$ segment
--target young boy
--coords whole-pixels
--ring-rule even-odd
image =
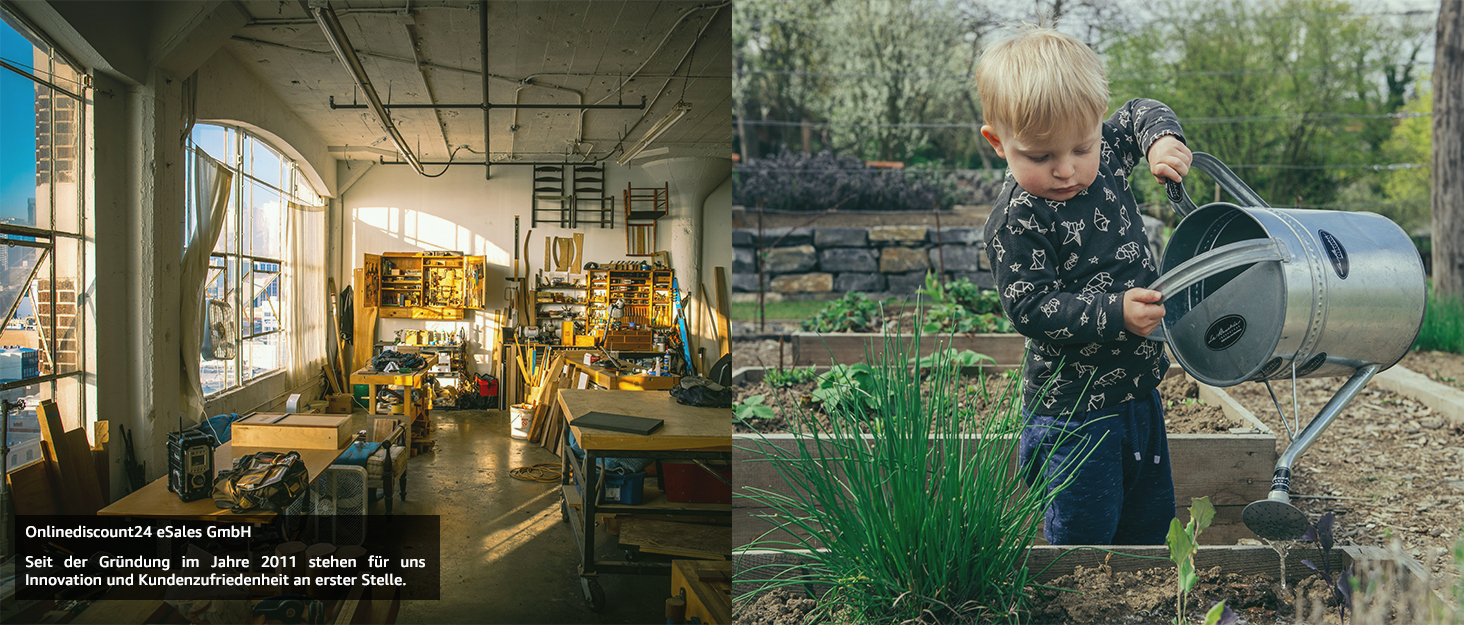
[[[985,118],[981,133],[1008,164],[1006,179],[985,229],[985,242],[1003,307],[1017,330],[1028,338],[1028,355],[1024,367],[1023,404],[1029,420],[1020,443],[1020,460],[1056,475],[1068,458],[1091,453],[1046,513],[1045,537],[1052,544],[1164,544],[1175,503],[1158,384],[1169,364],[1161,343],[1146,338],[1165,316],[1159,292],[1143,288],[1159,277],[1127,177],[1145,155],[1156,179],[1180,181],[1192,161],[1175,114],[1158,101],[1131,100],[1104,122],[1109,97],[1104,70],[1097,54],[1076,39],[1051,29],[1029,26],[986,49],[975,76]],[[1063,432],[1076,433],[1059,444]]]

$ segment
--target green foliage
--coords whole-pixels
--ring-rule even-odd
[[[787,486],[781,493],[744,486],[737,495],[769,510],[766,519],[789,532],[770,532],[739,550],[767,550],[796,556],[804,563],[793,570],[773,563],[739,572],[739,578],[767,588],[817,586],[829,587],[806,622],[895,623],[918,622],[966,623],[1002,621],[1021,622],[1033,576],[1025,562],[1051,498],[1065,488],[1085,454],[1059,467],[1015,466],[1012,462],[1025,419],[1019,408],[1020,385],[1012,385],[989,414],[973,415],[961,408],[965,384],[952,361],[938,356],[925,376],[908,362],[920,352],[918,335],[913,343],[899,336],[890,336],[861,362],[827,378],[847,396],[868,396],[868,409],[846,402],[825,404],[826,420],[804,411],[791,418],[790,429],[806,443],[784,448],[758,437],[746,449],[754,461],[770,463]],[[1040,476],[1029,488],[1022,475]],[[953,355],[937,346],[936,354]],[[1054,483],[1051,476],[1068,476]]]
[[[883,319],[883,311],[879,302],[870,299],[861,292],[850,292],[841,298],[830,302],[826,305],[811,318],[800,322],[800,326],[803,330],[823,333],[836,332],[869,332],[879,329]]]
[[[857,363],[852,365],[835,365],[827,372],[819,376],[817,388],[810,393],[816,401],[823,402],[828,410],[836,406],[846,407],[853,412],[862,412],[873,405],[873,395],[879,386],[874,368],[864,363]]]
[[[1377,188],[1388,174],[1354,166],[1391,163],[1384,147],[1397,120],[1388,116],[1402,109],[1408,95],[1416,91],[1418,51],[1433,43],[1427,18],[1369,16],[1344,0],[1282,0],[1260,4],[1247,0],[1162,0],[1152,8],[1160,18],[1116,37],[1105,50],[1112,98],[1116,105],[1138,96],[1164,101],[1181,117],[1188,145],[1235,165],[1269,165],[1238,170],[1247,183],[1275,206],[1330,207],[1340,199],[1338,191],[1358,182]],[[1145,166],[1137,167],[1134,189],[1140,200],[1162,200],[1163,194]],[[1193,198],[1212,198],[1214,186],[1205,175],[1185,180]]]
[[[767,370],[764,377],[764,381],[776,388],[788,387],[812,381],[819,377],[813,366],[803,368],[777,369]]]
[[[764,396],[760,395],[754,395],[747,398],[744,402],[734,405],[734,414],[737,420],[742,421],[752,418],[761,418],[766,419],[773,418],[775,414],[772,408],[763,404]]]
[[[1456,353],[1464,353],[1464,299],[1453,297],[1443,297],[1430,289],[1427,299],[1426,310],[1423,324],[1412,348],[1419,350],[1432,350]]]
[[[912,359],[911,363],[923,370],[931,369],[941,363],[947,363],[958,368],[968,368],[975,367],[983,363],[995,364],[995,360],[991,357],[968,350],[957,351],[953,349],[945,349],[917,359]]]
[[[984,290],[964,278],[944,284],[940,283],[933,272],[927,272],[925,286],[918,291],[925,300],[922,330],[926,334],[965,333],[1009,333],[1015,330],[1004,316],[998,295],[994,290]]]
[[[776,152],[778,146],[813,154],[826,149],[866,160],[897,160],[910,162],[929,155],[960,163],[970,161],[980,147],[980,135],[922,126],[931,123],[973,123],[977,110],[968,83],[977,50],[974,39],[985,24],[968,14],[983,8],[938,0],[826,0],[791,2],[784,0],[740,0],[733,4],[734,94],[738,119],[818,123],[840,121],[813,130],[781,124],[743,126],[736,135],[739,153],[756,158]]]
[[[1172,519],[1170,529],[1166,541],[1171,559],[1177,565],[1177,610],[1176,625],[1185,625],[1185,599],[1199,579],[1193,556],[1198,549],[1198,538],[1200,533],[1211,524],[1215,515],[1215,511],[1208,497],[1192,498],[1192,504],[1189,508],[1191,518],[1188,524],[1182,525],[1178,518]]]
[[[1424,166],[1391,171],[1386,174],[1382,188],[1388,204],[1369,209],[1389,217],[1410,233],[1429,228],[1430,220],[1431,167]],[[1418,116],[1399,120],[1383,147],[1386,162],[1394,163],[1431,163],[1432,116]],[[1432,113],[1432,98],[1426,77],[1420,84],[1418,96],[1409,101],[1401,110],[1405,113]]]

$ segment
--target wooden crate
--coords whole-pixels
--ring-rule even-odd
[[[1257,538],[1242,522],[1241,513],[1246,505],[1266,497],[1270,487],[1270,479],[1277,457],[1275,433],[1222,390],[1200,383],[1200,399],[1217,406],[1242,425],[1225,434],[1169,434],[1168,441],[1175,495],[1176,514],[1182,517],[1192,498],[1208,496],[1216,509],[1216,517],[1211,527],[1200,536],[1203,544],[1233,544],[1241,538]],[[734,545],[747,545],[772,526],[767,521],[756,516],[770,511],[736,494],[748,487],[789,494],[787,486],[772,464],[758,459],[765,457],[755,449],[768,444],[785,452],[795,451],[799,444],[809,444],[792,434],[769,434],[762,438],[755,434],[733,434],[734,489],[733,534]],[[760,381],[764,371],[747,368],[739,370],[740,381]],[[1171,375],[1183,374],[1176,366]],[[809,445],[811,454],[817,449]]]
[[[675,597],[684,595],[686,603],[686,620],[696,617],[703,623],[709,625],[731,625],[732,562],[728,560],[720,561],[688,560],[672,560],[672,573],[671,596]]]
[[[349,429],[351,414],[331,415],[272,413],[254,413],[232,424],[232,441],[235,447],[266,447],[284,450],[297,449],[339,449],[351,441],[354,435]]]
[[[1130,572],[1175,566],[1166,560],[1169,552],[1165,546],[1113,546],[1104,548],[1117,553],[1111,557],[1105,552],[1092,549],[1074,549],[1070,547],[1041,545],[1030,548],[1026,568],[1037,575],[1032,581],[1042,584],[1074,572],[1078,566],[1093,569],[1105,563],[1117,572]],[[1279,578],[1280,566],[1277,552],[1269,546],[1219,545],[1201,547],[1194,556],[1198,571],[1220,566],[1222,574],[1261,575]],[[733,561],[735,576],[734,593],[738,596],[758,590],[759,584],[753,581],[774,578],[779,566],[798,567],[806,560],[797,550],[790,553],[751,551],[736,553]],[[1431,576],[1425,568],[1410,557],[1379,547],[1337,546],[1330,553],[1331,570],[1340,571],[1361,560],[1393,562],[1411,583],[1427,587]],[[1322,549],[1300,543],[1288,552],[1286,574],[1288,583],[1293,584],[1316,575],[1300,561],[1309,560],[1321,566]],[[1145,559],[1123,556],[1145,556],[1159,559]]]

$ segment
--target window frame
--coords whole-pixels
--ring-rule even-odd
[[[224,130],[226,155],[210,155],[234,174],[230,192],[228,220],[210,256],[204,296],[212,298],[213,286],[222,273],[225,280],[224,299],[233,303],[237,348],[231,365],[224,366],[225,384],[212,390],[204,379],[205,400],[211,400],[288,369],[286,354],[292,341],[281,320],[293,294],[284,286],[289,264],[284,247],[291,203],[315,204],[319,197],[303,197],[256,175],[253,169],[257,150],[266,149],[280,162],[278,178],[283,186],[293,190],[313,191],[296,161],[258,135],[238,126],[214,122],[198,122],[190,134],[186,151],[209,153],[194,140],[199,129],[211,127]],[[279,257],[256,252],[253,241],[256,232],[255,190],[261,187],[278,199],[277,231],[274,237]],[[256,290],[257,274],[273,275],[268,283],[273,283],[273,329],[255,329],[255,311],[266,304],[255,304],[271,287]],[[255,372],[248,344],[268,337],[275,337],[275,367]],[[190,171],[188,202],[193,201],[192,176]],[[201,369],[211,362],[200,355]],[[273,265],[274,269],[259,269],[260,265]]]
[[[92,342],[95,320],[91,291],[95,286],[94,208],[91,195],[92,81],[91,71],[64,54],[32,24],[0,2],[0,23],[31,43],[33,67],[0,59],[0,73],[20,75],[33,83],[35,154],[33,158],[36,193],[29,223],[0,223],[0,244],[44,250],[44,255],[23,292],[17,297],[16,308],[28,298],[38,333],[37,376],[0,383],[0,395],[53,400],[58,406],[66,429],[83,428],[90,440],[96,419],[94,346]],[[19,441],[12,430],[6,467],[12,471],[39,459],[40,434]],[[39,417],[40,403],[27,401],[23,412]],[[69,315],[72,320],[63,326],[57,318]],[[63,363],[67,353],[74,354],[74,362]]]

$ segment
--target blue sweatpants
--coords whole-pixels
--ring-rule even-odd
[[[1175,500],[1160,393],[1155,389],[1151,395],[1099,410],[1065,417],[1029,414],[1027,425],[1021,436],[1019,455],[1023,467],[1028,467],[1027,484],[1032,484],[1039,470],[1054,477],[1049,483],[1055,487],[1066,478],[1061,468],[1068,458],[1093,451],[1081,465],[1067,468],[1077,473],[1067,488],[1058,494],[1045,514],[1045,538],[1053,545],[1164,545],[1171,519],[1175,517]],[[1072,434],[1062,441],[1064,432]]]

